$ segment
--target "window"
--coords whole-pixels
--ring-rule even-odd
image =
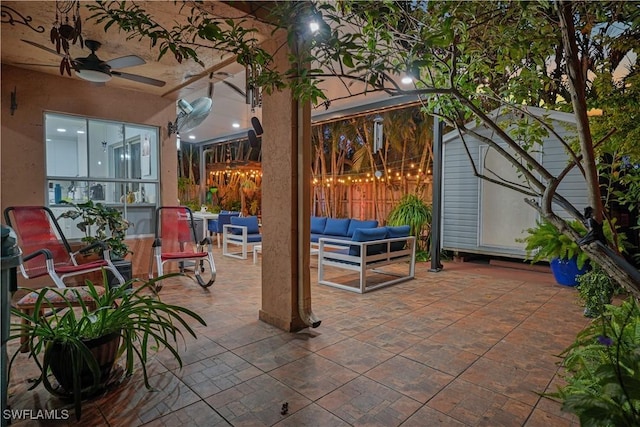
[[[69,209],[59,203],[63,200],[78,203],[90,200],[121,208],[125,217],[134,224],[129,230],[129,234],[151,234],[154,209],[159,201],[159,155],[158,128],[142,125],[108,121],[51,113],[45,113],[45,134],[48,199],[46,204],[56,213]],[[75,233],[76,227],[65,227],[65,234],[70,233],[69,237],[81,237],[79,230]]]

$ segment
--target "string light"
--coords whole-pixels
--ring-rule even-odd
[[[386,185],[392,182],[401,182],[405,180],[426,183],[431,183],[431,169],[426,169],[426,175],[421,168],[417,168],[417,163],[410,162],[411,158],[404,161],[387,162],[385,174],[385,169],[379,170],[374,175],[371,170],[367,171],[357,172],[335,176],[328,174],[324,176],[311,176],[310,185],[332,187],[332,184],[336,186],[345,186],[377,182],[382,183]],[[208,174],[213,183],[217,179],[231,179],[235,177],[242,179],[252,179],[257,180],[262,178],[263,174],[260,169],[242,169],[240,170],[230,169],[223,170],[209,171]],[[408,172],[407,169],[413,169]]]

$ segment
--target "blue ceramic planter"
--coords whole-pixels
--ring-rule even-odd
[[[588,270],[588,263],[585,263],[582,269],[578,269],[576,258],[568,259],[563,259],[555,258],[551,260],[550,265],[552,272],[557,283],[564,286],[575,286],[578,284],[577,277],[587,272]]]

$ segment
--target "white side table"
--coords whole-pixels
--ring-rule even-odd
[[[253,248],[253,264],[257,264],[257,259],[258,253],[262,254],[262,245],[254,245]]]
[[[218,219],[218,215],[217,213],[213,213],[198,211],[193,211],[192,214],[193,214],[193,218],[197,218],[202,220],[202,238],[204,238],[208,236],[208,220],[213,220]]]

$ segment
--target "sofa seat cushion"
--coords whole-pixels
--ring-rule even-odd
[[[77,286],[79,287],[57,288],[44,288],[31,292],[20,299],[17,303],[17,307],[21,309],[28,309],[34,307],[37,300],[41,292],[46,292],[42,304],[43,308],[48,307],[48,303],[52,304],[59,307],[64,306],[79,304],[80,300],[91,303],[95,301],[91,293],[91,289],[87,286]],[[97,296],[101,296],[105,294],[105,288],[100,286],[93,286]]]
[[[248,234],[246,239],[247,243],[255,243],[263,241],[261,239],[262,235],[260,234]],[[242,235],[232,234],[227,236],[229,237],[227,238],[229,242],[239,242],[239,243],[243,242]]]
[[[350,219],[327,218],[325,227],[323,233],[328,236],[348,236],[347,232],[349,228]]]
[[[325,217],[318,217],[312,216],[311,219],[310,227],[310,231],[312,234],[323,234],[326,224],[327,218]]]
[[[236,226],[243,226],[247,227],[247,234],[258,234],[259,232],[258,218],[255,216],[244,217],[240,217],[232,216],[230,219],[230,224]],[[231,234],[242,234],[242,229],[238,228],[231,228]]]
[[[252,243],[261,242],[261,234],[251,234],[247,236],[247,241],[248,243]]]
[[[387,231],[385,227],[381,227],[379,228],[366,229],[360,228],[356,229],[352,237],[352,241],[357,242],[366,242],[386,239]],[[381,253],[386,250],[386,244],[382,243],[382,244],[371,245],[367,247],[367,255],[372,255]],[[356,256],[360,256],[360,246],[355,245],[351,245],[349,251],[349,255]]]
[[[401,226],[386,226],[387,232],[386,238],[395,238],[408,237],[410,234],[410,225],[403,225]],[[406,241],[400,241],[396,242],[392,242],[390,246],[391,251],[396,251],[403,250],[406,245]]]
[[[347,232],[347,236],[352,237],[356,229],[361,228],[369,229],[378,227],[378,220],[363,220],[351,219]]]

